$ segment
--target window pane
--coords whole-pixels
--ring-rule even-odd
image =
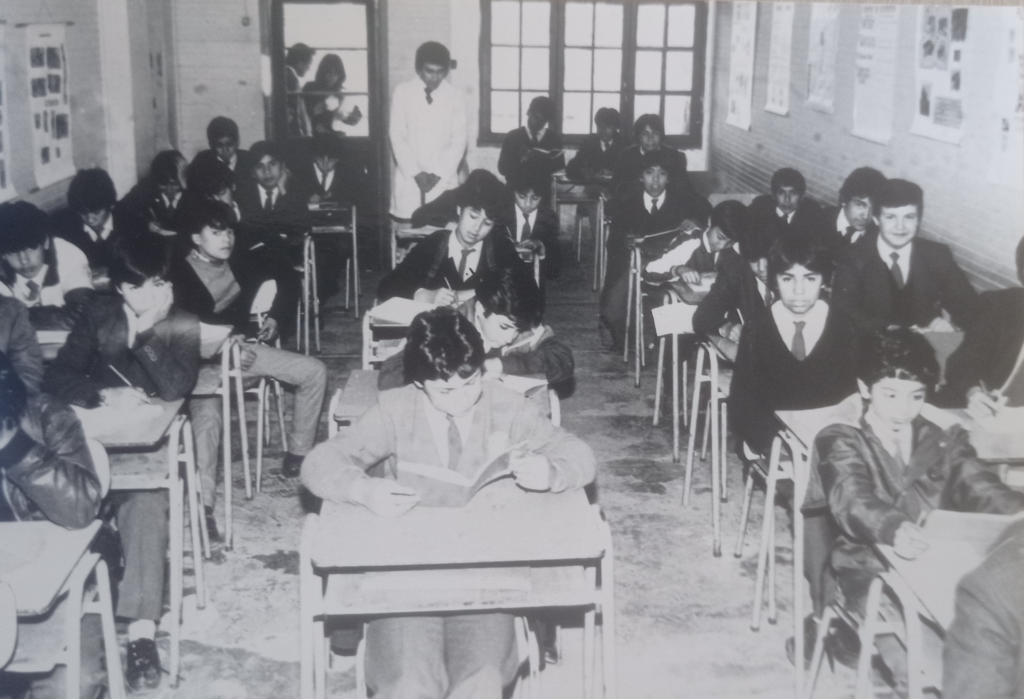
[[[519,49],[511,47],[491,47],[491,87],[497,89],[517,89],[519,85]],[[547,68],[544,73],[547,74]]]
[[[652,47],[664,47],[665,13],[665,5],[656,5],[644,4],[639,6],[637,20],[637,46]]]
[[[565,63],[564,86],[565,90],[591,90],[592,51],[588,49],[576,49],[566,48],[565,53]]]
[[[693,56],[691,51],[669,51],[666,56],[666,90],[673,91],[690,91],[692,87]]]
[[[491,45],[518,45],[520,36],[520,3],[503,0],[499,0],[491,3]]]
[[[535,97],[542,96],[549,96],[547,91],[542,92],[521,92],[521,101],[518,126],[526,124],[526,113],[531,102]]]
[[[668,47],[689,48],[693,46],[695,17],[695,5],[670,5],[668,12]]]
[[[666,95],[665,100],[665,113],[664,118],[666,135],[689,135],[690,109],[691,96]]]
[[[566,92],[563,96],[563,134],[589,134],[592,115],[590,101],[591,97],[590,93],[574,93]]]
[[[524,2],[522,8],[522,45],[527,46],[550,46],[550,2]]]
[[[549,90],[549,48],[522,48],[522,85],[523,89]]]
[[[519,127],[519,92],[505,92],[491,91],[491,133],[505,133]]]
[[[615,49],[597,49],[594,53],[594,90],[618,91],[621,86],[622,51]]]
[[[623,33],[623,7],[619,5],[597,3],[596,11],[595,46],[617,48],[622,47]]]
[[[593,113],[596,114],[597,110],[603,107],[609,107],[620,111],[620,93],[615,93],[594,93],[593,98]]]
[[[284,31],[284,42],[287,47],[301,41],[314,48],[367,48],[366,10],[364,5],[345,3],[339,4],[307,3],[285,3],[283,7]]]
[[[662,53],[658,51],[637,51],[635,67],[635,89],[639,91],[660,91],[662,87],[661,73],[662,65]]]
[[[645,114],[651,114],[660,115],[660,107],[661,99],[660,95],[636,95],[634,99],[634,113],[635,117]]]
[[[565,5],[565,45],[570,46],[591,46],[593,38],[593,5],[589,3],[582,3],[570,2]]]

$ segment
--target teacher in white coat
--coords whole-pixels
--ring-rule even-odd
[[[467,148],[467,120],[465,103],[461,94],[446,80],[450,65],[450,52],[444,45],[432,41],[422,44],[417,50],[415,60],[417,78],[400,84],[394,90],[391,106],[390,139],[395,163],[391,212],[392,217],[403,221],[410,219],[414,210],[447,190],[458,186],[458,168]]]

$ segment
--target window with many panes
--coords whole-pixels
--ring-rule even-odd
[[[593,116],[600,107],[618,108],[626,124],[645,112],[659,114],[665,121],[667,142],[681,148],[700,148],[706,26],[706,3],[669,0],[658,2],[642,0],[611,2],[576,0],[481,0],[483,25],[481,29],[481,142],[499,143],[507,132],[525,123],[525,113],[531,99],[538,94],[550,95],[557,105],[557,127],[569,144],[594,131]]]

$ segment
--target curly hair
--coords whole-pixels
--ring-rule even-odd
[[[863,345],[858,364],[857,377],[869,387],[885,378],[892,378],[919,382],[932,389],[939,381],[940,369],[934,349],[923,335],[908,328],[900,326],[892,326],[870,337]]]
[[[417,315],[411,325],[403,355],[405,383],[421,383],[432,380],[446,381],[455,375],[467,379],[483,367],[485,356],[482,339],[472,322],[450,307],[440,307]]]

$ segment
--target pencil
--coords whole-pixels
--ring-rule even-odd
[[[122,373],[111,364],[108,364],[109,368],[129,387],[136,388]]]

